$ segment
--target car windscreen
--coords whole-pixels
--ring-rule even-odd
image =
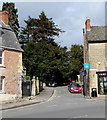
[[[76,83],[72,83],[71,85],[70,83],[70,87],[82,87],[80,85]]]

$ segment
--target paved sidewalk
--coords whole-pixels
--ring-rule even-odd
[[[44,102],[50,99],[54,93],[54,88],[50,87],[45,87],[43,91],[42,92],[41,91],[39,95],[26,97],[22,99],[16,100],[10,102],[10,101],[1,105],[3,106],[0,108],[0,110],[4,110],[9,109],[20,107],[28,105],[35,104],[39,103]]]

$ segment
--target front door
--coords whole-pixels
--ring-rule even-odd
[[[105,76],[106,77],[101,76],[103,77],[99,77],[99,93],[102,94],[107,94],[107,77]]]

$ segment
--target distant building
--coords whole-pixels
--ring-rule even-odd
[[[22,92],[21,87],[22,87],[21,83],[22,67],[22,51],[23,51],[20,46],[15,34],[8,24],[8,12],[4,11],[2,12],[0,12],[0,93],[3,94],[8,94],[17,96],[21,96],[22,94]]]
[[[97,93],[97,96],[107,94],[107,26],[91,26],[90,24],[90,20],[88,17],[85,23],[86,27],[84,31],[83,30],[84,44],[84,63],[88,63],[90,64],[90,68],[88,69],[84,69],[84,72],[85,70],[87,74],[88,75],[84,76],[84,86],[86,94],[86,95],[90,95],[91,97],[93,89],[95,88]]]

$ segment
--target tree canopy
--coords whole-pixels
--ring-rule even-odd
[[[47,18],[47,17],[43,11],[42,11],[40,15],[39,14],[39,18],[33,18],[29,16],[28,19],[29,20],[25,20],[26,26],[27,27],[22,27],[21,35],[20,35],[22,46],[31,40],[34,42],[36,42],[36,43],[41,41],[45,41],[49,44],[57,45],[56,44],[54,41],[54,36],[59,36],[60,33],[65,32],[63,31],[56,26],[58,25],[54,25],[56,24],[52,21],[52,18]]]
[[[70,51],[68,51],[68,56],[71,63],[72,79],[73,77],[75,79],[76,76],[79,75],[80,69],[82,69],[83,65],[83,46],[82,45],[78,45],[74,44],[76,45],[72,45]]]
[[[58,45],[54,40],[55,35],[56,36],[59,36],[60,33],[65,32],[58,28],[58,27],[52,20],[52,18],[48,19],[44,12],[42,12],[39,16],[39,18],[32,18],[29,16],[28,20],[25,21],[26,25],[26,26],[22,28],[21,36],[25,42],[23,57],[23,62],[25,66],[27,69],[27,75],[32,76],[30,77],[34,76],[39,77],[40,80],[47,82],[52,79],[58,83],[59,85],[63,83],[63,81],[67,81],[69,77],[70,78],[76,78],[76,77],[79,73],[79,72],[82,67],[83,54],[82,47],[81,45],[72,45],[70,50],[68,51],[66,47],[63,48]]]

